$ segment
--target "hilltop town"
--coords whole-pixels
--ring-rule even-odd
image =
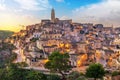
[[[70,62],[74,69],[75,68],[79,68],[83,66],[87,66],[92,63],[97,62],[95,63],[100,63],[107,69],[116,69],[114,70],[120,69],[120,27],[116,28],[112,27],[105,27],[101,24],[83,23],[74,23],[73,24],[72,19],[68,20],[59,20],[59,18],[56,18],[55,15],[55,11],[56,10],[52,9],[51,14],[51,20],[47,19],[43,20],[41,20],[41,23],[30,25],[26,26],[26,29],[16,33],[7,39],[6,38],[6,42],[9,42],[13,44],[18,48],[13,51],[18,54],[18,56],[15,62],[15,63],[20,62],[26,62],[29,66],[30,67],[44,68],[45,61],[46,63],[48,59],[48,56],[54,51],[59,51],[62,53],[69,53],[70,57]]]

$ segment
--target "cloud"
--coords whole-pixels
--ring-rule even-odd
[[[22,9],[29,10],[45,10],[51,7],[51,5],[50,5],[48,0],[13,0],[16,2],[20,5]]]
[[[5,10],[6,8],[4,1],[5,0],[0,0],[0,10]]]
[[[38,23],[40,23],[40,18],[33,15],[28,14],[24,14],[23,16],[23,14],[9,13],[10,14],[6,13],[0,13],[0,22],[1,20],[0,25],[0,29],[8,29],[6,28],[10,29],[11,26],[14,26],[12,29],[16,27],[19,27],[19,25],[28,25]]]
[[[7,25],[8,27],[11,26],[26,25],[38,23],[40,23],[42,17],[43,17],[48,14],[46,9],[51,8],[51,6],[49,2],[49,0],[7,0],[9,1],[4,0],[0,0],[0,27],[2,26],[6,27]],[[45,10],[46,11],[41,11],[41,10]],[[40,13],[39,15],[37,14]],[[44,14],[41,14],[42,13]]]
[[[66,20],[70,19],[70,18],[66,16],[63,16],[59,19],[62,20]]]
[[[120,12],[120,0],[102,0],[102,2],[95,4],[84,6],[81,7],[74,10],[73,11],[73,16],[75,21],[80,22],[89,22],[98,23],[102,23],[106,25],[112,25],[112,24],[116,26],[120,25],[120,14],[119,16]]]
[[[58,2],[64,2],[64,0],[55,0]]]
[[[37,23],[40,23],[41,19],[45,17],[45,18],[48,17],[46,18],[50,17],[45,15],[48,15],[48,11],[47,9],[51,8],[50,1],[51,0],[0,0],[0,29],[4,29],[11,30],[17,27],[19,27],[19,25],[26,25],[24,26]],[[40,11],[43,10],[45,11]]]

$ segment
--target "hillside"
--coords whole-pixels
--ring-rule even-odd
[[[10,31],[0,30],[0,39],[4,39],[12,35],[14,32]]]
[[[15,57],[18,56],[11,51],[15,49],[15,46],[12,44],[6,43],[4,42],[0,44],[0,68],[5,66],[5,64],[11,61],[11,62],[17,58]],[[1,79],[0,78],[0,80],[1,80]]]

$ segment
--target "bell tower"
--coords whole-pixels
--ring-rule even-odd
[[[54,8],[52,8],[51,13],[51,22],[53,22],[54,24],[55,20],[55,12]]]

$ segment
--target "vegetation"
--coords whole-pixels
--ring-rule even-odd
[[[27,75],[27,70],[21,69],[23,68],[17,68],[19,67],[15,64],[11,63],[12,64],[9,64],[6,70],[7,72],[4,74],[8,75],[4,77],[8,79],[6,80],[26,80],[26,77],[23,75]],[[3,78],[3,80],[4,80],[4,79]]]
[[[3,69],[0,69],[0,80],[60,80],[60,77],[57,75],[52,74],[48,75],[44,74],[39,71],[31,70],[33,69],[29,70],[21,68],[18,68],[20,67],[16,64],[10,63],[12,64],[7,65],[9,66]]]
[[[24,69],[21,67],[26,67],[27,65],[27,64],[23,62],[21,63],[13,64],[12,62],[17,58],[17,54],[12,52],[13,48],[14,50],[15,48],[12,44],[4,43],[5,42],[1,43],[0,52],[0,80],[60,80],[60,77],[57,75],[49,74],[51,75],[46,75],[42,73],[40,71],[30,70]]]
[[[112,76],[115,76],[120,75],[120,72],[116,71],[114,71],[113,73],[112,71]]]
[[[0,68],[7,66],[5,65],[12,62],[17,58],[17,54],[12,52],[13,48],[14,50],[15,48],[12,44],[4,43],[4,41],[1,45],[0,50]]]
[[[24,67],[28,67],[28,64],[24,62],[19,62],[21,63],[17,63],[15,64],[21,68]]]
[[[67,76],[67,80],[88,80],[84,77],[86,76],[82,73],[76,72],[78,71],[74,71],[72,72]]]
[[[84,77],[86,76],[81,76],[76,79],[74,80],[89,80]]]
[[[105,71],[102,65],[98,63],[96,63],[89,65],[89,66],[86,71],[86,76],[91,78],[95,78],[93,79],[96,80],[98,78],[103,78],[104,74],[105,76]]]
[[[67,77],[67,80],[76,80],[80,75],[80,73],[76,71],[71,72]]]
[[[13,44],[9,44],[9,43],[2,42],[0,45],[0,51],[6,50],[4,51],[8,50],[6,51],[11,51],[12,53],[12,50],[16,48]]]
[[[8,31],[0,30],[0,39],[7,39],[5,38],[9,37],[15,33],[11,31]]]
[[[17,55],[18,54],[13,53],[12,50],[16,48],[11,44],[5,43],[4,42],[0,45],[2,45],[0,48],[0,80],[62,80],[60,79],[65,80],[87,80],[84,75],[85,74],[79,74],[81,73],[74,71],[76,72],[71,72],[70,74],[66,76],[66,72],[67,74],[71,68],[72,68],[70,64],[69,58],[69,54],[65,53],[64,54],[57,51],[53,52],[48,58],[48,62],[45,64],[45,68],[49,69],[52,73],[53,72],[57,73],[56,76],[55,74],[51,74],[47,75],[42,73],[39,71],[23,69],[23,67],[26,67],[27,65],[27,64],[23,62],[21,63],[13,64],[12,62],[16,59]],[[100,64],[91,64],[87,70],[86,72],[86,76],[91,78],[95,78],[95,80],[98,78],[102,78],[104,76],[105,72],[103,66]],[[115,72],[111,75],[117,75],[117,73]],[[58,75],[59,72],[60,75],[61,73],[61,76]]]
[[[60,73],[62,75],[62,79],[65,80],[66,80],[66,75],[65,77],[66,72],[68,72],[71,68],[71,66],[69,62],[69,54],[65,53],[63,54],[57,51],[53,52],[48,58],[48,62],[45,64],[45,68],[50,69],[50,71]]]
[[[45,75],[37,71],[30,70],[19,68],[18,67],[16,64],[9,64],[8,67],[0,70],[0,80],[47,80],[45,79],[46,77],[47,76],[43,76]]]
[[[28,80],[47,80],[47,79],[46,75],[38,71],[32,70],[30,70],[27,75],[26,78]]]
[[[9,62],[13,62],[17,57],[17,54],[16,53],[12,53],[9,58],[8,60]]]
[[[62,80],[59,78],[61,77],[55,74],[51,74],[47,76],[47,80]]]
[[[40,39],[38,38],[34,38],[30,39],[31,42],[35,42]]]

